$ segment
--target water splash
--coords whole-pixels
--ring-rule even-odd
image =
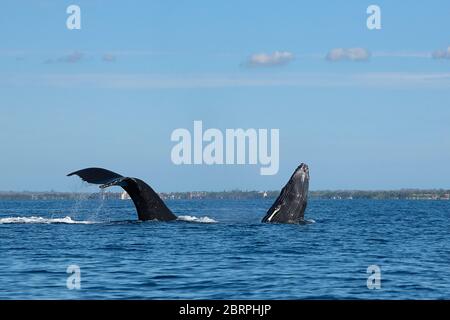
[[[68,216],[61,218],[48,218],[32,216],[30,217],[8,217],[0,219],[0,224],[93,224],[98,222],[92,221],[84,221],[72,220],[72,218]]]
[[[199,217],[191,216],[185,215],[187,216],[179,216],[177,220],[182,221],[200,223],[217,223],[217,221],[213,219],[206,216],[204,217]]]
[[[107,198],[107,194],[106,194],[105,190],[102,189],[100,193],[98,193],[98,200],[99,202],[93,213],[90,216],[90,218],[97,219],[101,214],[105,206],[105,202]]]

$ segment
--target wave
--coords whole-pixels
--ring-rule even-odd
[[[205,217],[186,216],[179,216],[177,220],[182,221],[200,223],[217,223],[217,221],[211,218],[205,216]]]
[[[28,217],[12,217],[0,218],[0,224],[94,224],[99,222],[93,221],[85,221],[73,220],[71,217],[67,216],[63,218],[47,218],[41,217],[32,216]],[[207,217],[183,216],[179,216],[177,220],[181,221],[199,223],[217,223],[217,221],[211,218]]]
[[[82,221],[72,220],[72,218],[68,216],[61,218],[49,218],[30,216],[32,217],[14,217],[0,218],[0,224],[92,224],[97,222],[91,221]]]

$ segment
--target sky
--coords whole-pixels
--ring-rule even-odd
[[[309,163],[311,173],[311,190],[350,189],[450,188],[450,1],[254,1],[104,1],[98,0],[44,1],[2,0],[0,14],[0,190],[31,190],[84,191],[88,187],[75,178],[66,177],[67,173],[86,167],[104,167],[124,175],[138,177],[146,181],[158,191],[223,190],[276,190],[282,187],[300,162]],[[201,120],[205,128],[231,129],[235,128],[280,129],[280,168],[276,175],[260,176],[260,165],[175,165],[171,159],[171,151],[175,144],[170,138],[175,129],[186,128],[192,131],[195,120]],[[81,30],[68,30],[66,8],[73,3],[81,8]],[[381,8],[381,30],[368,30],[366,23],[368,6],[374,4]]]

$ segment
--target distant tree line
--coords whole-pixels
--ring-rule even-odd
[[[320,199],[375,199],[384,200],[388,199],[411,200],[435,200],[439,199],[446,200],[450,200],[450,190],[439,189],[433,190],[407,189],[397,190],[389,191],[385,190],[375,191],[365,191],[357,190],[351,191],[347,190],[337,191],[314,191],[310,192],[310,197]]]

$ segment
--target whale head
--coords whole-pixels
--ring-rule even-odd
[[[310,176],[309,175],[309,168],[307,164],[303,163],[302,162],[295,171],[291,179],[293,179],[297,182],[295,183],[304,183],[305,181],[309,181]]]
[[[302,223],[304,220],[304,213],[306,209],[309,189],[309,181],[310,177],[308,164],[302,163],[296,169],[276,200],[263,219],[262,222],[289,223]]]

